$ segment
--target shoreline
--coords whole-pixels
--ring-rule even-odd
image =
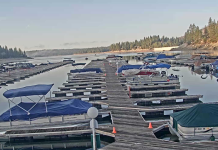
[[[114,54],[112,53],[116,54],[119,53],[117,54],[122,53],[132,53],[147,52],[154,52],[154,50],[144,49],[137,49],[135,50],[128,50],[114,51],[101,52],[93,53],[83,53],[71,54],[74,55],[81,55],[96,54]],[[68,55],[53,55],[51,56],[37,56],[40,57],[48,57],[63,56],[70,56]],[[33,57],[33,59],[36,58],[38,57]]]

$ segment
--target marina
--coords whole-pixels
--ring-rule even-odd
[[[43,0],[31,1],[20,1],[13,0],[2,2],[0,21],[1,31],[0,58],[0,150],[208,150],[218,150],[218,30],[217,11],[218,1],[157,1],[103,1],[99,0],[83,1],[69,1],[53,0],[52,2]]]
[[[174,112],[179,112],[183,110],[186,110],[202,102],[203,95],[191,95],[187,94],[189,88],[181,88],[180,80],[156,82],[151,81],[142,83],[133,82],[133,83],[126,81],[124,76],[115,74],[117,68],[116,61],[112,61],[105,59],[96,61],[92,61],[85,66],[84,69],[94,68],[98,68],[102,70],[102,72],[81,73],[81,69],[79,73],[67,73],[66,83],[64,83],[51,92],[51,95],[46,97],[46,102],[63,102],[68,101],[71,99],[79,99],[85,102],[88,102],[100,110],[97,118],[99,125],[95,132],[100,135],[101,139],[105,138],[104,136],[115,139],[112,143],[107,143],[100,149],[104,150],[123,149],[204,149],[209,146],[213,149],[217,149],[216,144],[210,144],[210,142],[194,143],[187,142],[185,145],[179,142],[166,141],[158,139],[153,132],[157,132],[160,127],[167,124],[171,114]],[[7,127],[0,122],[1,131],[7,130],[4,134],[4,139],[8,139],[13,143],[17,138],[24,140],[28,138],[32,139],[33,141],[39,138],[42,139],[57,136],[58,139],[65,138],[69,139],[74,136],[81,136],[85,139],[84,135],[89,136],[92,132],[88,124],[89,124],[90,118],[85,114],[78,115],[53,117],[49,118],[45,118],[41,120],[37,120],[37,122],[43,123],[43,128],[38,124],[33,121],[24,121],[18,122],[16,121]],[[21,128],[17,129],[20,125],[27,124],[25,131]],[[106,121],[112,122],[105,125],[100,123]],[[60,128],[60,123],[65,125]],[[152,124],[152,128],[150,128],[150,123]],[[84,124],[79,126],[76,124]],[[27,127],[29,123],[31,126]],[[116,132],[113,131],[115,128]]]

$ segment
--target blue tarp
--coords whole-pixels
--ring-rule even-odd
[[[77,69],[69,71],[72,73],[77,73],[86,72],[90,72],[103,73],[103,71],[99,68],[88,68],[86,69]]]
[[[45,85],[43,84],[37,84],[39,85],[27,86],[22,88],[7,90],[7,91],[3,93],[4,97],[8,98],[19,97],[25,96],[40,95],[46,95],[50,90],[54,84]]]
[[[159,54],[157,58],[158,59],[173,58],[175,57],[173,56],[167,56],[164,54]]]
[[[134,69],[138,69],[142,67],[142,65],[124,65],[122,66],[118,69],[118,73],[120,73],[124,70]]]
[[[71,115],[87,113],[87,111],[92,105],[90,103],[76,99],[73,99],[64,101],[48,102],[47,105],[47,114],[46,112],[45,103],[42,102],[37,104],[36,105],[31,111],[30,109],[30,114],[28,115],[26,114],[28,113],[17,106],[12,107],[11,110],[12,113],[11,120],[29,120],[29,118],[32,119],[39,117],[54,116],[67,115]],[[10,110],[8,110],[0,116],[0,120],[3,121],[9,121],[10,119]],[[26,110],[28,110],[36,103],[28,103],[20,102],[21,103],[17,104]]]
[[[157,68],[167,68],[168,69],[172,66],[168,64],[159,63],[161,64],[151,65],[146,66],[146,68],[152,69]]]
[[[218,60],[216,60],[216,61],[212,63],[212,65],[217,66],[218,64]]]

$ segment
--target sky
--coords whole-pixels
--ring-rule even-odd
[[[180,1],[174,0],[100,0],[0,0],[0,45],[4,46],[20,48],[27,51],[31,50],[54,49],[84,48],[88,47],[107,46],[115,42],[130,41],[141,39],[146,36],[155,35],[166,36],[171,37],[182,36],[192,22],[201,27],[205,26],[208,22],[209,17],[218,20],[218,0],[184,0]]]

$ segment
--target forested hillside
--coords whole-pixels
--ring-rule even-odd
[[[218,22],[215,21],[217,20],[212,20],[212,18],[209,18],[208,24],[202,29],[201,29],[197,26],[195,24],[191,24],[189,28],[185,34],[184,38],[184,42],[188,43],[189,44],[207,43],[213,43],[218,42]]]
[[[162,37],[154,35],[155,36],[144,37],[144,39],[138,40],[140,41],[136,40],[133,42],[121,42],[113,44],[110,45],[110,49],[113,51],[122,50],[130,50],[139,48],[140,49],[149,49],[163,47],[178,46],[182,44],[183,42],[183,38],[177,38],[179,37],[173,38],[175,37],[170,38],[162,36]]]
[[[201,48],[208,49],[218,49],[218,47],[217,47],[213,45],[211,47],[211,43],[217,43],[218,41],[218,23],[216,20],[212,20],[212,18],[210,18],[207,25],[204,26],[206,27],[200,28],[201,27],[194,25],[196,24],[190,24],[190,25],[187,31],[180,37],[171,37],[171,38],[163,36],[161,37],[158,35],[151,36],[145,37],[144,38],[140,40],[136,40],[132,42],[127,41],[125,42],[120,42],[109,45],[111,46],[105,47],[88,48],[76,49],[64,49],[46,50],[42,50],[28,51],[27,55],[31,57],[44,56],[48,56],[65,55],[69,55],[83,53],[94,53],[112,51],[128,50],[141,49],[151,49],[155,48],[164,47],[178,46],[183,44],[183,49],[189,48],[192,49],[197,49]],[[25,52],[24,54],[20,53],[21,56],[25,55]]]

